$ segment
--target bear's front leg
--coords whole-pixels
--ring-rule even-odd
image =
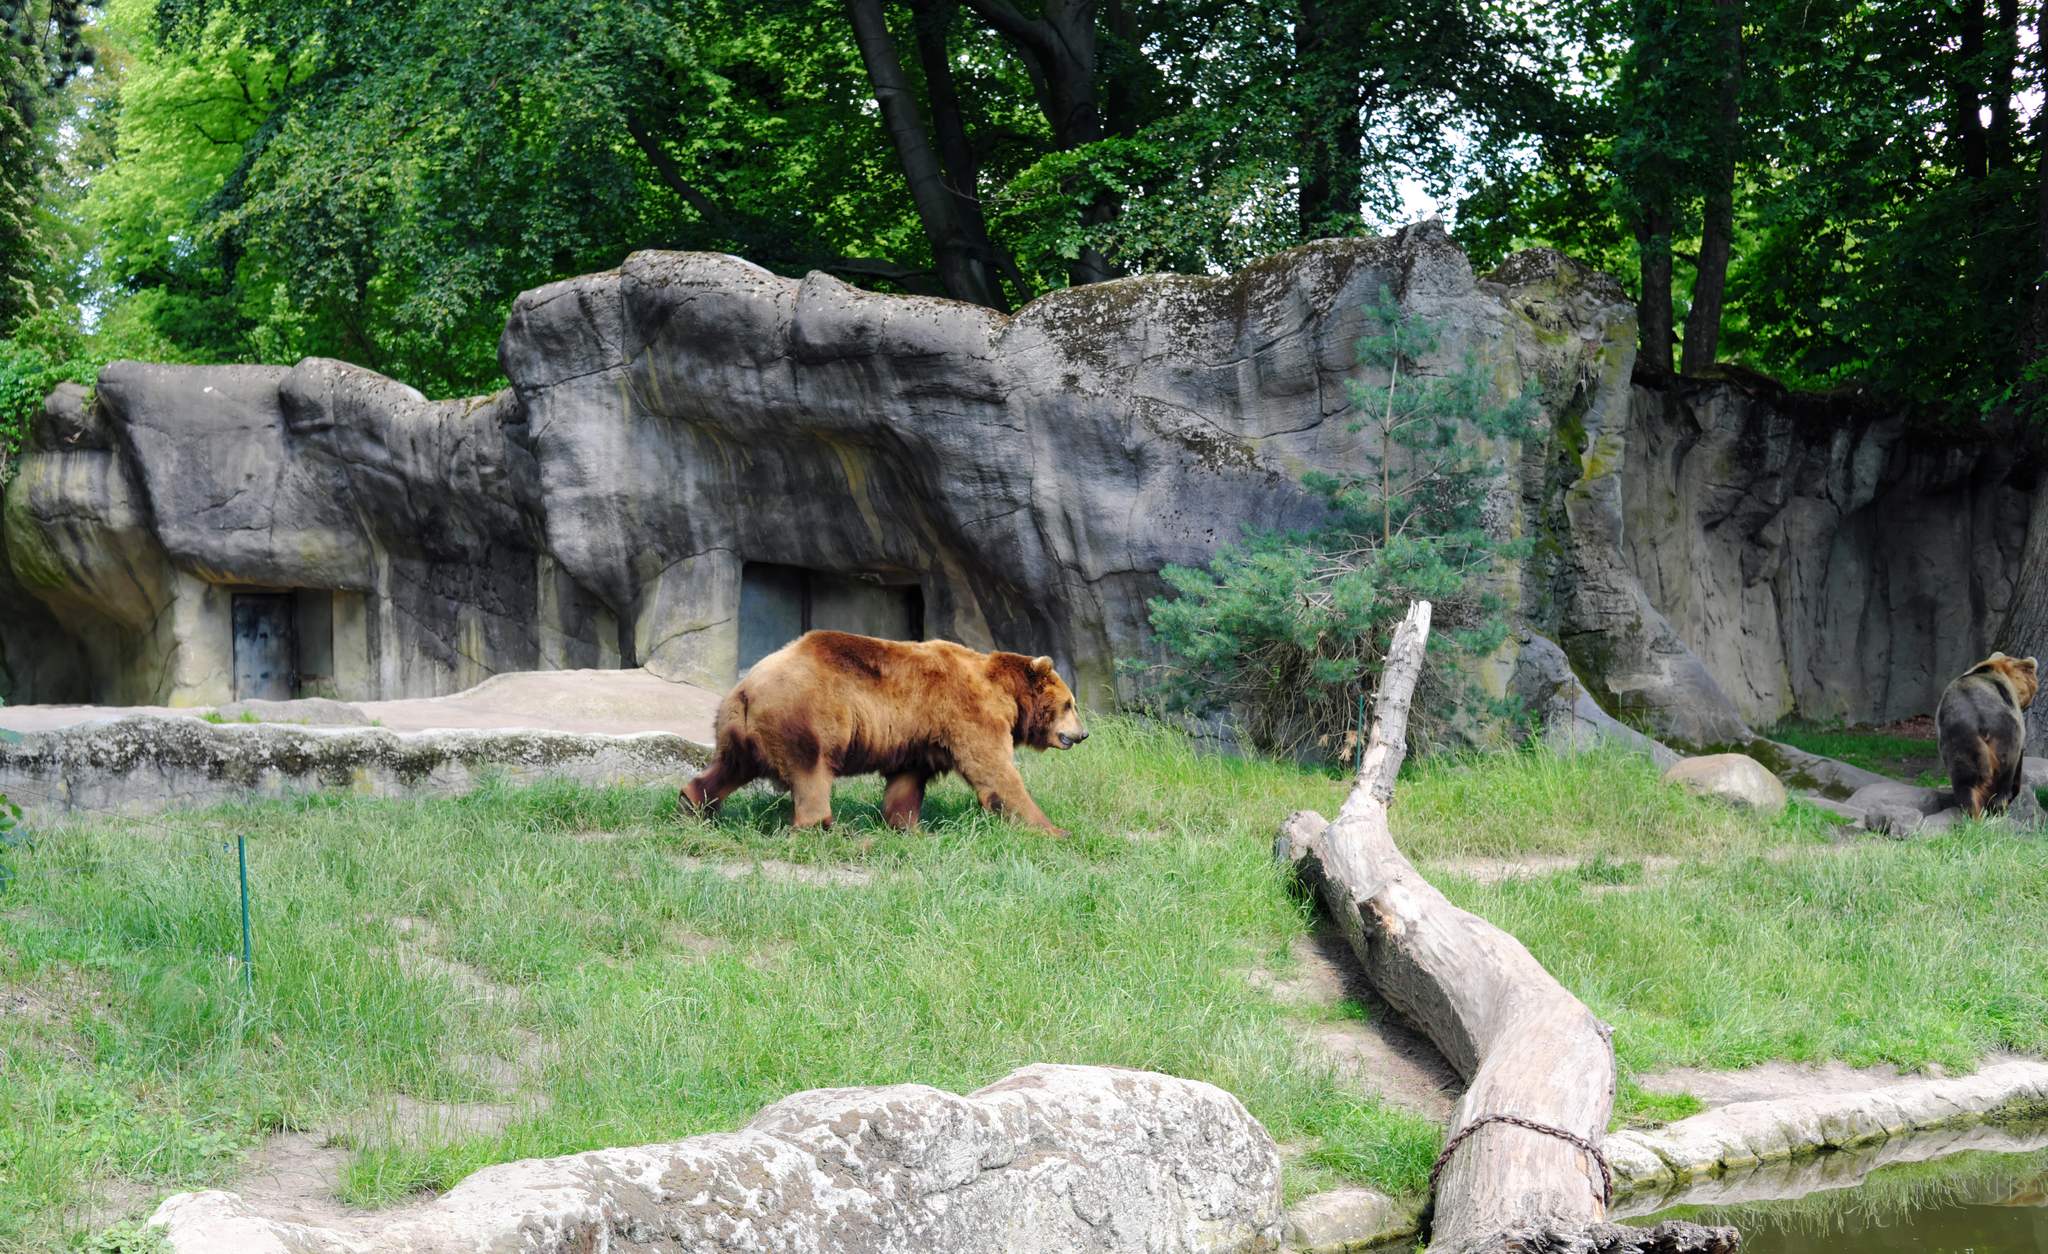
[[[962,764],[961,771],[975,791],[984,808],[1006,814],[1023,823],[1055,835],[1066,836],[1067,832],[1052,823],[1029,795],[1013,760],[1006,754],[998,762]]]
[[[832,827],[831,790],[833,775],[829,768],[821,763],[810,771],[798,775],[790,780],[794,809],[793,825],[797,827],[819,826]]]
[[[919,821],[928,777],[919,772],[903,772],[888,778],[884,800],[884,820],[891,826],[905,830],[915,827]]]

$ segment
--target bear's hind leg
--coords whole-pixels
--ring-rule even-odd
[[[685,816],[711,817],[716,814],[724,799],[739,788],[759,777],[758,756],[747,746],[735,742],[728,744],[720,750],[709,769],[684,786],[679,795],[679,808]]]
[[[891,826],[905,830],[915,827],[918,823],[928,777],[919,772],[904,772],[888,778],[884,800],[884,820]]]

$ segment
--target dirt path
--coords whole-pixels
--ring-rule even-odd
[[[1336,1063],[1341,1084],[1354,1092],[1379,1095],[1387,1101],[1439,1122],[1446,1122],[1465,1085],[1430,1041],[1409,1026],[1373,990],[1341,934],[1325,933],[1299,939],[1293,945],[1291,969],[1282,974],[1261,968],[1251,973],[1254,985],[1267,989],[1286,1006],[1327,1011],[1363,1011],[1365,1018],[1298,1018],[1294,1025],[1303,1039],[1324,1049]]]

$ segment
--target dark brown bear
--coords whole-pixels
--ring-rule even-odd
[[[1949,771],[1955,801],[1974,815],[2004,810],[2020,789],[2026,732],[2025,713],[2037,693],[2037,666],[2035,658],[2015,659],[1996,652],[1947,686],[1935,714],[1941,755]]]
[[[836,776],[877,773],[886,777],[885,820],[902,829],[917,824],[926,785],[933,776],[957,770],[974,789],[983,806],[1045,830],[1059,832],[1030,797],[1014,762],[1014,746],[1070,748],[1088,735],[1050,658],[999,652],[986,655],[948,641],[896,642],[832,631],[813,631],[758,662],[721,702],[716,717],[716,756],[710,768],[683,789],[679,800],[684,813],[710,814],[734,789],[765,776],[793,793],[795,826],[832,825],[830,788]]]

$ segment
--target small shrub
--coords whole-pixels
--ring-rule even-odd
[[[1440,656],[1496,649],[1505,631],[1498,600],[1480,581],[1498,560],[1521,555],[1527,546],[1490,535],[1482,519],[1483,499],[1500,468],[1474,449],[1474,439],[1513,441],[1529,436],[1535,404],[1527,395],[1501,407],[1488,404],[1489,379],[1473,353],[1447,377],[1418,375],[1417,362],[1438,350],[1443,326],[1403,312],[1384,286],[1377,304],[1366,309],[1380,330],[1358,341],[1360,359],[1389,372],[1384,388],[1349,384],[1356,418],[1348,429],[1378,436],[1368,475],[1308,474],[1301,485],[1323,502],[1326,519],[1310,532],[1246,531],[1240,543],[1224,545],[1206,570],[1167,566],[1161,574],[1179,595],[1151,602],[1150,620],[1170,658],[1150,678],[1168,710],[1206,714],[1228,709],[1253,747],[1268,753],[1338,757],[1356,745],[1357,712],[1398,622],[1413,599],[1435,603],[1431,650]],[[1440,696],[1446,691],[1441,667],[1432,688]]]

